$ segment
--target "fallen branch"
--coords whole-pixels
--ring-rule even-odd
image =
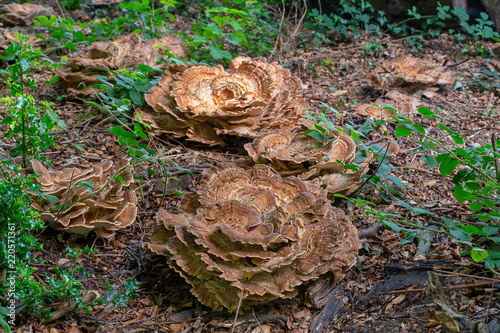
[[[484,286],[491,286],[494,288],[496,288],[493,282],[482,282],[478,283],[465,285],[453,286],[443,287],[444,290],[462,289],[479,287]],[[398,294],[407,293],[418,292],[422,292],[426,290],[426,288],[420,288],[416,289],[397,290],[389,292],[389,294]]]
[[[375,236],[381,228],[382,227],[382,223],[380,222],[375,222],[369,227],[362,229],[358,229],[357,235],[358,233],[358,238],[362,239],[365,238],[371,238]]]
[[[66,306],[52,313],[52,317],[43,320],[41,324],[47,324],[59,319],[71,313],[77,309],[78,305],[74,302],[68,302],[70,303]],[[95,299],[99,297],[99,293],[97,291],[91,290],[82,297],[82,303],[88,303]]]
[[[437,226],[432,225],[427,229],[421,229],[416,232],[419,237],[416,251],[415,255],[413,259],[415,261],[422,260],[426,260],[430,250],[431,243],[435,236],[438,229]],[[434,228],[436,231],[429,230]]]

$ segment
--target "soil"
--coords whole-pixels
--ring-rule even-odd
[[[128,301],[126,307],[117,307],[110,303],[98,306],[89,313],[78,310],[54,322],[42,324],[40,318],[24,317],[17,332],[232,332],[254,332],[439,332],[443,327],[435,315],[438,308],[430,296],[428,288],[428,271],[435,272],[440,276],[446,301],[456,311],[476,322],[485,324],[500,316],[500,280],[482,265],[459,255],[466,248],[442,233],[432,238],[430,251],[425,260],[413,261],[418,242],[400,245],[404,236],[382,226],[374,229],[375,219],[350,217],[359,231],[372,227],[364,239],[358,262],[338,285],[331,284],[327,278],[302,288],[296,298],[266,303],[238,315],[222,312],[214,312],[197,302],[186,282],[168,266],[165,258],[145,252],[142,248],[156,226],[155,213],[161,206],[175,213],[180,197],[168,194],[175,190],[190,192],[195,190],[208,166],[223,162],[236,162],[247,158],[240,139],[228,148],[209,147],[182,140],[168,140],[153,137],[149,145],[155,149],[162,147],[169,158],[180,166],[192,171],[193,175],[171,170],[179,182],[170,181],[165,188],[161,178],[147,177],[136,222],[110,239],[99,238],[92,233],[84,238],[49,229],[38,235],[44,250],[34,252],[36,275],[41,280],[69,256],[63,252],[66,246],[97,249],[99,253],[82,255],[77,262],[89,274],[80,276],[84,289],[106,294],[105,280],[111,285],[121,286],[133,276],[139,281],[136,299]],[[277,61],[301,79],[303,96],[310,104],[312,113],[323,111],[326,103],[340,112],[344,121],[362,124],[367,118],[355,113],[357,103],[372,103],[384,94],[383,90],[370,84],[367,78],[376,65],[412,52],[405,38],[382,35],[377,43],[384,48],[376,53],[362,49],[371,39],[363,34],[360,38],[335,45],[315,45],[295,39],[288,50],[269,55],[269,60]],[[481,72],[494,66],[479,54],[481,49],[490,52],[498,45],[488,41],[477,41],[475,45],[460,43],[446,32],[436,38],[423,40],[416,57],[433,59],[455,71],[455,79],[465,89],[457,89],[457,85],[441,85],[433,98],[418,96],[420,104],[434,111],[450,122],[450,127],[479,145],[491,142],[491,133],[500,130],[499,90],[495,88],[480,89],[478,82]],[[57,148],[45,155],[57,166],[89,167],[97,161],[118,155],[124,149],[107,129],[116,125],[107,114],[100,112],[82,100],[69,97],[58,99],[65,91],[59,86],[45,83],[53,74],[47,69],[37,73],[40,86],[36,93],[36,99],[54,102],[53,108],[66,123],[68,129],[57,134]],[[390,163],[399,177],[410,185],[400,190],[404,199],[413,204],[460,221],[475,221],[466,204],[456,202],[453,196],[453,183],[425,165],[419,158],[417,142],[409,138],[397,138],[401,152]],[[400,214],[423,224],[431,222],[429,218],[416,216],[392,200],[382,200],[378,188],[367,186],[356,195],[379,203],[379,209]],[[370,133],[367,141],[394,138],[395,126],[387,124]],[[1,147],[7,152],[14,142],[2,137]],[[66,17],[78,17],[83,13],[63,11]],[[357,215],[358,209],[342,206],[350,215]],[[67,303],[51,304],[52,311],[65,307]],[[55,1],[49,1],[58,15],[61,9]],[[426,128],[436,123],[422,119]],[[330,114],[332,121],[340,125],[338,118]],[[76,143],[86,150],[77,150]],[[0,110],[0,119],[6,115]]]

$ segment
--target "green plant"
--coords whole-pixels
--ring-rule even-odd
[[[87,28],[89,24],[78,22],[75,23],[72,18],[63,19],[53,15],[49,18],[42,16],[38,16],[36,21],[34,19],[34,25],[43,27],[47,29],[51,37],[47,38],[40,34],[35,34],[35,36],[45,41],[45,42],[55,44],[57,47],[46,49],[45,53],[64,47],[70,50],[76,50],[78,45],[88,45],[94,42],[96,38],[92,33],[89,37],[84,34],[83,30]]]
[[[15,62],[6,69],[0,70],[1,75],[7,76],[5,82],[10,88],[10,96],[1,98],[0,104],[7,108],[8,114],[1,122],[2,125],[8,125],[9,129],[5,135],[6,138],[15,138],[20,143],[11,152],[11,157],[22,156],[22,165],[26,168],[28,157],[45,159],[39,153],[54,145],[53,131],[57,127],[65,129],[65,124],[50,107],[50,103],[42,101],[37,103],[32,95],[28,94],[26,90],[28,88],[34,91],[36,87],[36,81],[29,75],[29,70],[33,68],[40,69],[37,59],[40,54],[40,50],[32,50],[27,43],[25,36],[18,34],[19,42],[14,42],[6,49],[6,56],[2,59]],[[25,80],[29,86],[25,87]]]
[[[377,35],[381,32],[381,28],[388,22],[383,11],[376,12],[371,4],[363,0],[358,3],[356,0],[340,0],[341,7],[335,12],[328,15],[324,14],[320,14],[318,10],[314,9],[309,13],[307,18],[313,22],[305,25],[305,29],[309,29],[314,28],[315,34],[314,38],[316,42],[321,39],[326,42],[336,44],[336,40],[330,40],[324,36],[328,30],[339,32],[345,39],[351,36],[355,39],[360,38],[362,29],[371,34]]]
[[[392,174],[391,171],[400,172],[388,164],[391,155],[386,151],[387,145],[382,146],[375,144],[368,146],[364,144],[367,134],[382,124],[382,120],[375,122],[368,120],[364,124],[357,126],[349,122],[345,124],[343,128],[334,125],[332,121],[328,119],[327,112],[330,111],[340,118],[340,114],[335,109],[324,103],[320,103],[325,106],[325,111],[314,115],[306,115],[305,117],[312,121],[315,128],[306,130],[304,133],[321,142],[334,141],[338,132],[351,136],[357,146],[357,152],[351,164],[343,165],[346,170],[358,171],[361,163],[367,163],[368,151],[373,156],[370,162],[376,165],[376,171],[369,176],[365,176],[363,184],[368,182],[379,187],[384,191],[381,195],[383,200],[389,199],[388,195],[384,192],[394,193],[398,193],[397,189],[406,186],[400,179]]]
[[[269,23],[270,19],[268,12],[264,10],[263,5],[260,1],[239,1],[228,1],[226,6],[213,3],[214,2],[205,2],[205,20],[199,20],[192,26],[191,35],[183,37],[189,41],[185,44],[191,48],[191,52],[195,54],[201,59],[231,60],[236,52],[241,53],[241,48],[246,49],[257,55],[271,51],[278,33],[278,29]],[[224,49],[227,44],[231,45],[229,51]]]
[[[415,153],[421,154],[421,160],[427,164],[432,169],[436,168],[444,178],[453,175],[452,180],[454,186],[453,195],[458,202],[467,202],[471,213],[477,221],[466,223],[452,220],[446,217],[441,217],[442,221],[439,225],[444,228],[444,232],[458,239],[459,243],[467,245],[470,249],[462,253],[463,255],[470,254],[473,260],[477,262],[484,261],[486,267],[493,270],[500,266],[500,235],[499,231],[500,211],[500,171],[497,163],[500,158],[500,154],[496,148],[500,141],[493,135],[493,143],[479,146],[474,144],[464,136],[445,125],[446,121],[440,116],[425,107],[419,107],[418,112],[429,120],[436,120],[440,136],[437,138],[428,134],[422,125],[411,121],[403,115],[398,114],[394,119],[397,123],[396,132],[396,137],[412,136],[419,141],[420,147]],[[412,207],[400,200],[400,204],[421,214],[436,215],[426,210]]]
[[[476,86],[483,90],[488,90],[493,88],[500,89],[500,75],[492,65],[490,69],[485,69],[481,70],[481,75],[476,75],[474,81],[468,83],[471,86]],[[490,62],[492,59],[485,59],[486,62]]]
[[[162,0],[158,2],[163,6],[154,9],[155,3],[148,0],[130,1],[121,2],[119,6],[121,13],[110,22],[105,18],[97,20],[91,23],[92,34],[104,39],[110,39],[122,34],[135,33],[143,33],[146,38],[150,39],[156,37],[161,34],[172,29],[171,22],[175,22],[175,18],[172,13],[175,9],[176,0]]]
[[[121,69],[117,71],[110,71],[110,76],[101,75],[97,77],[102,84],[93,86],[93,88],[105,90],[105,93],[96,93],[104,104],[109,105],[108,110],[123,123],[129,123],[130,115],[132,108],[132,103],[139,107],[143,106],[145,102],[144,95],[154,86],[158,83],[160,76],[155,74],[164,73],[161,70],[152,68],[146,65],[139,65],[139,69]],[[99,107],[97,104],[90,102],[95,106]]]
[[[476,24],[471,25],[468,23],[470,16],[465,12],[464,8],[454,8],[451,12],[461,21],[460,25],[464,28],[469,35],[473,36],[474,39],[485,39],[500,38],[499,33],[494,30],[494,23],[489,18],[488,14],[484,12],[480,13],[480,18],[476,18]]]
[[[109,284],[107,280],[103,283],[107,288],[107,293],[97,301],[98,304],[102,304],[111,303],[120,307],[126,307],[128,301],[131,301],[137,298],[137,294],[135,292],[138,288],[138,281],[133,277],[125,282],[118,286]]]
[[[7,333],[11,333],[11,328],[10,330],[9,324],[7,318],[9,318],[10,312],[8,309],[2,306],[0,306],[0,325]]]
[[[62,1],[61,5],[65,7],[69,10],[74,10],[81,9],[82,5],[83,4],[87,1],[85,0],[65,0],[67,1]]]

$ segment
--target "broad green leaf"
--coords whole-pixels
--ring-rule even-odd
[[[421,160],[427,164],[431,169],[434,169],[438,164],[436,160],[437,159],[432,156],[428,155],[425,155],[421,157]]]
[[[469,206],[472,212],[476,212],[481,210],[483,207],[483,203],[479,201],[474,201],[469,204]]]
[[[485,261],[485,267],[491,270],[493,270],[498,266],[500,266],[500,260],[494,260],[487,258]]]
[[[325,141],[326,139],[323,134],[316,130],[309,130],[305,132],[305,133],[318,141]]]
[[[468,234],[477,235],[483,235],[484,233],[476,227],[471,225],[459,225],[458,227],[462,230]]]
[[[427,108],[423,106],[417,109],[418,112],[425,116],[429,119],[433,118],[435,115],[432,111]]]
[[[483,221],[488,221],[492,220],[492,216],[489,216],[491,215],[484,213],[480,213],[482,214],[475,214],[475,217],[481,219]]]
[[[76,49],[76,45],[73,43],[68,41],[68,42],[65,43],[64,46],[69,49],[71,50],[75,50]]]
[[[142,106],[144,103],[141,95],[139,94],[134,90],[130,90],[129,92],[129,96],[132,102],[138,106]]]
[[[321,126],[318,124],[314,124],[314,126],[318,131],[322,133],[326,133],[326,129]]]
[[[156,71],[153,68],[147,65],[140,64],[139,66],[138,66],[141,71],[147,73]]]
[[[209,51],[214,60],[218,60],[222,59],[231,60],[232,58],[232,54],[228,51],[223,50],[218,47],[217,45],[213,44],[211,44],[208,48]]]
[[[49,80],[49,84],[53,85],[54,84],[58,82],[59,80],[59,76],[54,76]]]
[[[459,202],[463,202],[467,199],[468,194],[469,196],[469,192],[465,190],[462,183],[458,183],[460,184],[455,185],[453,192],[455,197]]]
[[[126,131],[119,126],[112,127],[114,128],[107,130],[117,136],[118,139],[121,145],[126,146],[138,145],[138,143],[136,139],[136,135],[133,133]]]
[[[476,262],[480,262],[488,257],[488,253],[483,249],[479,248],[473,248],[471,252],[471,256],[474,261]]]
[[[497,225],[488,225],[484,227],[483,227],[482,231],[486,234],[488,235],[492,235],[498,232],[498,231],[500,227]]]
[[[450,234],[456,238],[462,241],[470,241],[470,239],[469,237],[464,231],[456,229],[452,229],[451,231],[450,229]]]
[[[449,156],[440,164],[439,169],[439,171],[443,177],[445,177],[454,171],[454,170],[458,164],[458,161],[450,156]]]
[[[409,136],[412,132],[412,130],[402,126],[397,126],[396,131],[395,137],[404,137]]]
[[[392,229],[398,233],[401,231],[401,228],[396,224],[390,221],[383,221],[383,224],[391,229]]]
[[[62,129],[65,130],[66,128],[66,126],[63,120],[62,121],[53,110],[49,109],[47,109],[46,112],[49,117]]]

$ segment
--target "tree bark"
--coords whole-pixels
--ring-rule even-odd
[[[496,28],[496,31],[500,33],[500,0],[481,0],[490,18],[494,23]]]

